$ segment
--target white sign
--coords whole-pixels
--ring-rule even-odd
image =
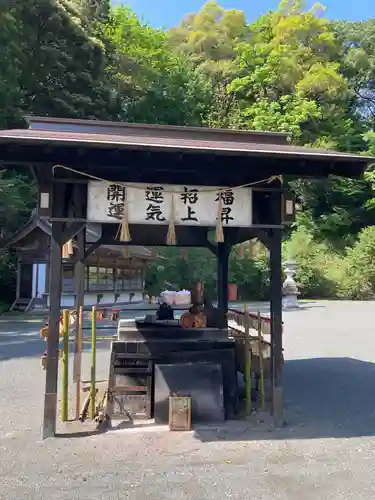
[[[174,220],[176,225],[199,226],[215,226],[217,221],[220,197],[222,206],[222,222],[224,227],[248,227],[252,225],[252,193],[250,188],[225,189],[221,188],[196,186],[134,184],[125,189],[119,185],[96,181],[89,181],[88,186],[88,197],[87,218],[89,222],[106,223],[120,223],[123,218],[125,194],[127,199],[128,224],[152,224],[167,225],[171,217],[172,209],[172,196],[174,208]]]

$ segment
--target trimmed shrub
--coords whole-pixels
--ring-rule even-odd
[[[342,259],[325,244],[315,242],[310,232],[304,227],[298,227],[292,234],[289,240],[284,243],[283,248],[283,256],[285,261],[289,258],[295,260],[297,267],[295,278],[302,298],[332,298],[336,297],[337,284],[334,270],[341,266]]]
[[[375,280],[375,226],[369,226],[361,231],[357,240],[352,248],[347,248],[344,263],[343,273],[338,282],[338,294],[340,298],[358,300],[370,300],[374,298]]]

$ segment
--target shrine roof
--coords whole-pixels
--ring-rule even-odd
[[[4,246],[22,250],[24,239],[33,232],[39,229],[50,237],[52,233],[52,228],[51,223],[38,217],[34,211],[33,214],[29,221],[16,233],[7,241],[1,246]],[[129,257],[138,258],[146,260],[154,259],[153,258],[151,249],[141,246],[129,246]],[[101,235],[101,233],[96,224],[87,224],[86,231],[86,237],[88,242],[93,242],[99,239]],[[121,246],[103,245],[99,248],[109,251],[122,252]]]
[[[33,117],[28,119],[29,129],[0,130],[0,161],[11,162],[11,151],[18,146],[27,146],[29,151],[42,147],[66,147],[70,154],[74,154],[73,150],[78,148],[82,151],[92,150],[94,156],[101,150],[161,152],[197,153],[205,155],[214,153],[215,157],[232,156],[247,158],[257,158],[259,162],[268,160],[290,162],[290,172],[282,170],[280,173],[305,176],[318,176],[331,174],[359,177],[368,164],[374,160],[373,158],[328,150],[291,145],[286,134],[270,132],[260,132],[159,125],[106,122],[91,120],[77,120]],[[57,154],[49,157],[51,161],[58,161]],[[5,158],[1,158],[7,147],[10,148]],[[319,173],[313,168],[319,162]],[[42,159],[43,155],[36,155]],[[35,159],[35,155],[29,157]]]

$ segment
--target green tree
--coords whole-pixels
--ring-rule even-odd
[[[200,124],[210,90],[210,86],[206,84],[186,58],[176,53],[168,46],[166,34],[162,31],[153,29],[149,26],[140,22],[136,16],[130,9],[123,7],[115,7],[112,12],[105,32],[105,36],[111,48],[111,65],[108,69],[114,86],[118,89],[123,116],[127,121],[132,121],[178,125]]]
[[[73,4],[63,0],[31,0],[27,2],[20,2],[17,7],[16,18],[22,40],[22,49],[25,59],[22,65],[20,80],[23,97],[22,108],[28,113],[47,115],[59,117],[84,118],[100,118],[107,119],[114,118],[118,115],[112,89],[104,71],[106,62],[103,45],[89,36],[82,25],[79,11]]]
[[[0,170],[0,242],[6,242],[14,232],[24,225],[36,203],[36,190],[34,185],[30,181],[29,175],[9,170]],[[0,245],[0,311],[2,311],[4,304],[8,304],[12,299],[14,295],[16,282],[15,277],[15,259],[13,253]]]
[[[240,124],[238,103],[235,96],[227,92],[227,86],[232,80],[236,70],[235,51],[238,43],[249,38],[250,31],[243,11],[234,9],[224,9],[215,1],[208,1],[199,12],[187,15],[177,27],[171,29],[168,33],[168,43],[178,54],[182,54],[189,59],[195,68],[200,82],[203,80],[206,84],[204,97],[200,100],[201,106],[204,110],[201,114],[201,123],[207,126],[217,128],[237,128]]]
[[[351,125],[345,103],[349,94],[347,82],[340,72],[339,57],[339,47],[328,20],[319,15],[322,9],[319,3],[308,11],[304,10],[304,3],[299,0],[289,1],[283,0],[278,9],[259,18],[251,27],[251,42],[241,42],[236,48],[238,73],[228,87],[229,91],[234,93],[241,103],[243,127],[261,130],[276,130],[289,133],[293,139],[303,143],[323,146],[336,144],[341,131]]]
[[[168,34],[169,44],[185,54],[208,75],[215,77],[227,78],[232,73],[235,56],[235,47],[239,40],[244,40],[249,32],[244,12],[240,10],[231,9],[227,10],[219,6],[216,1],[208,1],[197,14],[190,14],[176,27],[170,30]]]
[[[24,61],[23,55],[21,49],[21,40],[18,25],[17,27],[16,9],[14,8],[12,0],[0,0],[0,44],[1,48],[0,55],[0,128],[6,128],[18,125],[21,120],[19,109],[21,103],[22,97],[20,86],[20,81],[21,65]]]
[[[354,111],[358,112],[365,123],[370,130],[375,130],[375,17],[362,22],[353,22],[341,21],[332,24],[337,38],[340,43],[341,55],[340,59],[341,63],[342,71],[348,80],[353,97],[351,101]]]

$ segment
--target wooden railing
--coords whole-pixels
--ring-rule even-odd
[[[260,327],[262,335],[271,335],[271,322],[269,317],[260,315],[248,312],[249,322],[249,326],[251,329],[258,330],[258,322],[260,319]],[[228,308],[228,321],[232,320],[236,322],[239,326],[243,328],[245,323],[245,319],[244,312],[233,308]]]

